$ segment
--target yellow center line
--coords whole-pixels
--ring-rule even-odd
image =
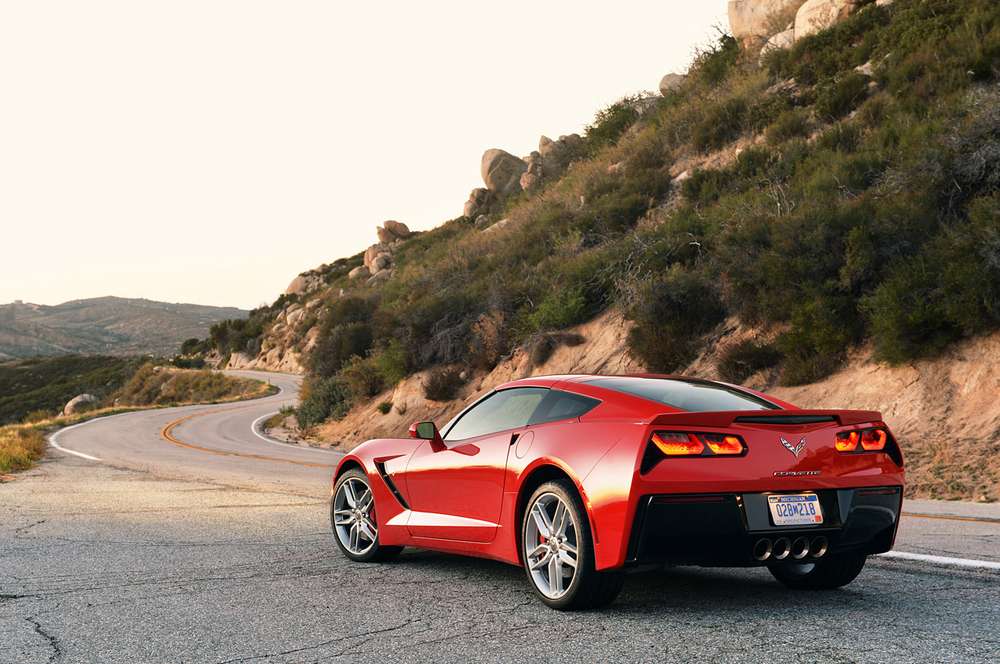
[[[163,439],[177,446],[219,456],[239,457],[261,461],[284,463],[314,468],[334,468],[334,465],[307,462],[246,452],[241,452],[222,450],[202,446],[180,440],[173,434],[173,430],[181,424],[192,419],[224,411],[239,410],[238,408],[225,408],[195,413],[182,417],[167,424],[160,432]]]

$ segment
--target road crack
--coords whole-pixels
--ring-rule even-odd
[[[29,616],[24,619],[33,626],[34,632],[43,638],[51,649],[52,653],[47,661],[51,662],[56,662],[61,660],[63,655],[63,651],[59,640],[43,628],[40,622],[34,616]]]

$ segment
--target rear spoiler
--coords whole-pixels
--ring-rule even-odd
[[[727,427],[736,424],[776,426],[796,426],[800,425],[828,423],[840,426],[863,424],[882,421],[882,414],[877,411],[853,410],[807,410],[803,409],[785,410],[766,410],[699,412],[685,411],[658,415],[649,424],[653,426],[692,426]]]

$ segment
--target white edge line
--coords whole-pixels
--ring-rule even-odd
[[[105,416],[78,423],[61,429],[52,434],[48,438],[49,444],[54,448],[62,452],[92,461],[101,462],[100,458],[60,446],[57,441],[58,437],[63,433],[67,431],[98,420],[105,419],[111,416]]]
[[[880,555],[880,557],[886,558],[924,562],[939,565],[965,568],[978,569],[1000,570],[1000,562],[948,557],[934,555],[913,553],[898,551],[891,551]]]
[[[261,415],[251,423],[251,431],[256,437],[265,442],[273,445],[280,446],[286,450],[293,449],[317,452],[325,454],[340,454],[332,450],[326,450],[326,449],[295,445],[270,438],[259,431],[259,425],[263,420],[281,412],[280,410]]]
[[[142,410],[134,411],[103,416],[95,418],[62,428],[47,437],[47,440],[50,446],[64,453],[95,462],[102,462],[103,460],[97,457],[63,447],[58,442],[58,437],[65,432],[75,428],[101,420],[122,415],[127,415],[137,412],[147,412]],[[282,386],[276,385],[278,389],[277,393],[270,395],[270,398],[276,398],[282,395],[285,391]],[[254,433],[263,438],[256,430],[256,425],[262,418],[258,418],[251,427]],[[212,404],[197,404],[197,406],[207,406]],[[275,385],[267,380],[268,385]],[[276,441],[268,441],[278,443]]]

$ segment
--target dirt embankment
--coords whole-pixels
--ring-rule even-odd
[[[798,387],[777,387],[777,373],[765,371],[750,378],[747,384],[803,407],[868,409],[879,410],[900,439],[906,457],[909,482],[908,494],[912,496],[974,500],[1000,500],[1000,334],[960,342],[938,358],[892,367],[873,361],[870,347],[855,349],[842,369],[822,381]],[[433,420],[442,425],[473,398],[507,381],[531,375],[578,373],[617,373],[640,372],[645,368],[629,355],[625,342],[628,326],[619,313],[609,312],[572,330],[585,339],[581,345],[558,347],[543,364],[534,365],[527,349],[520,349],[490,372],[473,375],[453,402],[431,402],[423,396],[424,373],[416,374],[352,411],[344,419],[321,426],[315,436],[342,449],[349,449],[368,438],[402,436],[414,420]],[[732,343],[761,333],[730,320],[708,339],[705,352],[687,368],[686,374],[718,379],[715,363],[718,353]],[[378,407],[386,402],[393,405],[384,415]]]

